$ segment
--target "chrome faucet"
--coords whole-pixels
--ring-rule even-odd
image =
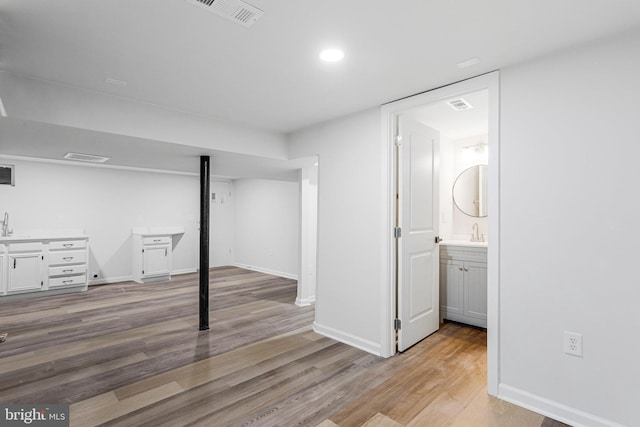
[[[479,242],[484,241],[484,235],[482,235],[482,238],[479,234],[479,227],[477,223],[474,223],[472,227],[472,231],[471,240],[473,242]]]
[[[7,237],[9,234],[9,228],[8,230],[9,222],[9,216],[8,212],[5,212],[4,217],[4,219],[2,223],[2,237]]]

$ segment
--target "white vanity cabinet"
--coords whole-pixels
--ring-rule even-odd
[[[13,294],[17,293],[39,291],[44,288],[44,282],[42,272],[44,261],[43,242],[17,242],[8,244],[8,254],[7,259],[8,263],[7,274],[7,294]]]
[[[487,246],[470,246],[450,244],[441,244],[440,249],[440,310],[442,318],[486,328],[487,322]]]
[[[153,281],[169,280],[171,271],[172,249],[172,239],[171,235],[158,235],[154,236],[142,235],[133,235],[133,252],[134,256],[133,265],[133,275],[135,282],[142,283]]]

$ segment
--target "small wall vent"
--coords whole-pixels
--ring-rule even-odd
[[[473,108],[473,106],[465,99],[461,97],[462,98],[459,98],[447,101],[446,102],[451,108],[457,111],[461,111]]]
[[[185,0],[191,4],[196,5],[209,11],[246,27],[250,27],[263,15],[263,11],[240,0]]]
[[[8,185],[15,186],[15,166],[6,164],[0,164],[0,185]]]
[[[94,163],[104,163],[110,159],[109,157],[94,155],[78,153],[73,153],[69,152],[64,157],[65,159],[78,161]]]

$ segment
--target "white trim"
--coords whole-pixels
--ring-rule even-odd
[[[265,268],[248,265],[240,263],[233,263],[232,265],[236,267],[263,273],[281,277],[296,280],[298,280],[298,275],[290,273],[282,272]]]
[[[593,414],[576,409],[514,387],[503,384],[499,384],[499,389],[498,398],[533,411],[575,427],[625,427],[621,425],[610,420],[604,419]]]
[[[315,296],[313,297],[303,299],[299,298],[296,298],[295,303],[295,305],[302,307],[309,306],[315,304],[316,299]]]
[[[171,272],[171,276],[178,275],[194,273],[195,273],[199,270],[195,267],[191,267],[193,268],[186,268],[182,269],[174,270]]]
[[[132,274],[127,276],[123,276],[97,279],[89,280],[88,286],[111,284],[130,281],[134,281]],[[194,268],[188,268],[171,271],[171,276],[184,274],[188,274],[197,272],[197,268],[193,267]]]
[[[393,321],[396,303],[394,284],[395,270],[395,248],[391,233],[395,220],[393,210],[395,199],[393,192],[394,175],[393,154],[393,133],[395,116],[403,111],[484,89],[489,89],[489,150],[490,161],[489,184],[490,204],[489,227],[491,238],[488,247],[488,333],[488,393],[496,396],[499,382],[499,260],[500,239],[499,214],[500,189],[499,182],[500,163],[499,128],[499,72],[496,71],[386,104],[381,107],[381,147],[383,159],[382,170],[387,172],[383,177],[384,181],[381,185],[382,210],[385,214],[381,232],[381,239],[383,243],[382,266],[381,333],[382,356],[389,357],[395,353],[395,335],[393,331]]]
[[[122,282],[133,281],[133,276],[131,275],[126,275],[128,276],[123,276],[107,278],[95,279],[90,279],[88,283],[88,286],[100,285],[116,283]]]
[[[358,337],[330,327],[321,325],[314,321],[313,328],[314,332],[319,334],[341,342],[372,354],[380,356],[381,354],[381,348],[380,344],[375,342]]]
[[[79,166],[111,169],[131,171],[137,172],[156,173],[174,175],[195,176],[199,176],[199,173],[183,172],[158,169],[125,166],[102,164],[65,160],[51,159],[34,157],[0,154],[0,158],[4,158],[14,160],[30,161],[35,162],[57,164],[69,166]]]

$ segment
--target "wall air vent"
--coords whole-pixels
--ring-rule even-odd
[[[78,153],[67,153],[64,157],[65,159],[85,162],[96,163],[104,163],[110,159],[109,157],[94,155]]]
[[[459,98],[447,101],[446,102],[450,107],[457,111],[461,111],[473,108],[473,106],[465,99],[461,97]]]
[[[246,27],[250,27],[262,16],[264,12],[240,0],[186,0],[188,3],[196,5],[230,20]]]

